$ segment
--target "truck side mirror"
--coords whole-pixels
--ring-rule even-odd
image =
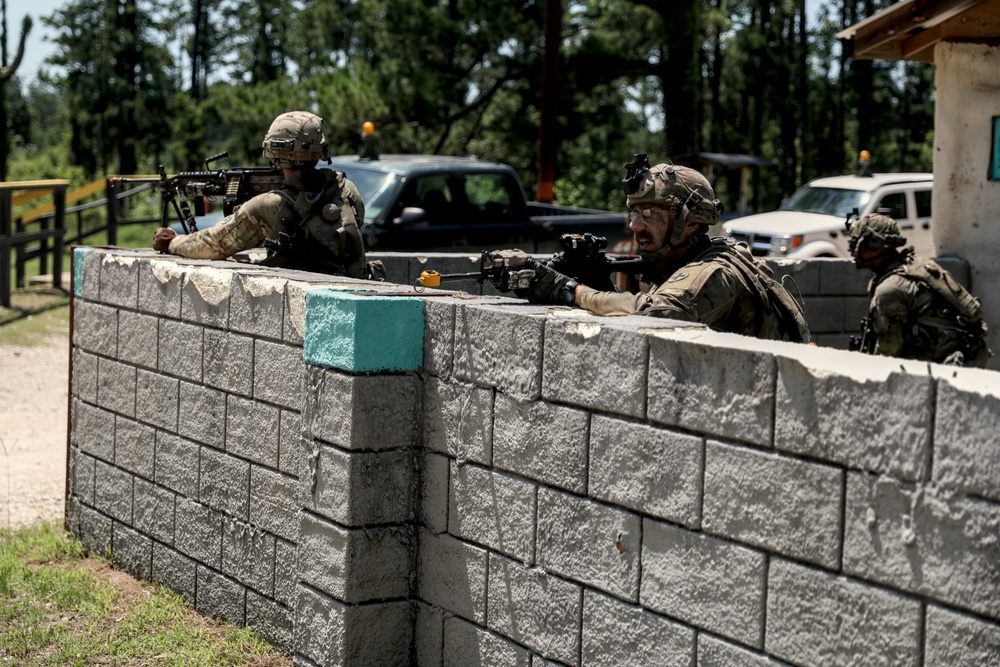
[[[405,226],[425,221],[427,217],[425,209],[418,207],[404,207],[399,217],[394,218],[391,223],[395,226]]]

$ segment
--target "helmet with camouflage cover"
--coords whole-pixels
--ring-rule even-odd
[[[671,242],[675,244],[680,242],[688,225],[694,223],[706,229],[717,222],[724,209],[723,204],[715,198],[714,190],[705,176],[691,168],[662,163],[650,168],[646,156],[639,154],[634,163],[626,166],[627,175],[623,182],[626,195],[626,205],[631,210],[635,210],[643,204],[657,204],[670,208],[674,222]]]
[[[854,247],[862,241],[872,248],[883,248],[894,249],[905,245],[907,239],[901,235],[896,221],[887,215],[874,213],[848,223],[851,247]]]
[[[313,165],[317,161],[328,157],[327,141],[324,132],[324,122],[322,118],[306,111],[293,111],[279,115],[272,123],[262,143],[264,155],[268,157],[274,166],[285,169],[296,169]]]

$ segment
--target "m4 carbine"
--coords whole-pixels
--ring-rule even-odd
[[[536,265],[541,264],[595,289],[606,291],[615,289],[610,274],[618,272],[632,274],[647,272],[651,267],[638,257],[613,258],[606,256],[607,238],[587,234],[564,234],[560,239],[560,245],[563,249],[546,260],[536,260],[530,255],[520,250],[482,251],[479,271],[459,274],[441,274],[432,270],[422,272],[417,282],[417,289],[440,286],[443,281],[473,279],[481,284],[488,281],[500,292],[528,290],[536,276]]]
[[[173,218],[178,221],[186,234],[197,230],[195,216],[205,214],[205,201],[222,198],[223,212],[227,217],[240,205],[257,195],[280,188],[284,181],[283,171],[274,167],[237,167],[228,169],[208,170],[210,162],[229,156],[226,151],[205,159],[206,171],[181,172],[173,176],[167,176],[163,164],[159,166],[159,177],[121,177],[110,179],[116,183],[152,183],[157,191],[161,193],[161,225],[167,227]]]

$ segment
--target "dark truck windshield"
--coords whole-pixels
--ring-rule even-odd
[[[783,211],[795,211],[829,215],[843,218],[855,208],[862,209],[869,199],[870,192],[862,190],[854,190],[825,187],[814,187],[806,185],[797,190],[779,209]]]
[[[377,218],[388,202],[389,197],[393,190],[397,181],[397,175],[392,173],[349,167],[345,168],[339,165],[335,167],[344,171],[348,179],[354,183],[360,192],[365,203],[365,216],[368,220]]]

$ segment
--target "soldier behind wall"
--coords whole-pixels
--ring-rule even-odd
[[[858,269],[872,269],[874,274],[868,288],[870,300],[866,336],[875,338],[866,347],[868,351],[881,355],[970,367],[984,367],[992,354],[984,340],[988,327],[982,319],[980,301],[974,297],[934,260],[915,260],[913,247],[903,247],[907,239],[900,235],[896,220],[882,214],[872,214],[846,223],[850,250]]]

